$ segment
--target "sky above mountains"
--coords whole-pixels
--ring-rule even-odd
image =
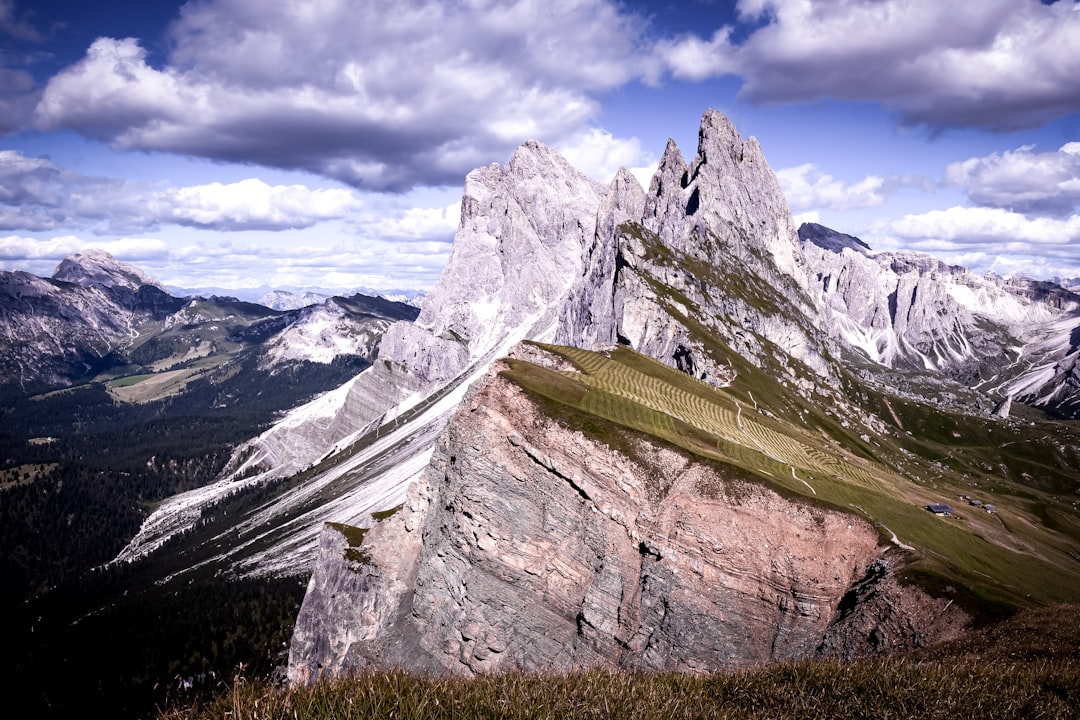
[[[876,250],[917,249],[982,272],[1080,278],[1080,2],[1026,0],[769,0],[654,2],[595,0],[458,1],[394,0],[194,0],[187,2],[0,0],[0,269],[50,274],[62,257],[87,247],[100,247],[174,287],[193,288],[289,287],[419,289],[431,286],[449,255],[465,173],[476,167],[506,162],[521,142],[533,138],[559,149],[577,168],[605,183],[624,165],[646,182],[670,135],[692,157],[701,113],[709,106],[728,114],[743,136],[757,136],[798,220],[813,220],[860,237]]]

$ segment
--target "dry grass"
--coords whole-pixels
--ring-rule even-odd
[[[229,718],[316,720],[355,718],[499,718],[530,720],[545,718],[801,718],[921,718],[1075,718],[1080,702],[1080,623],[1076,606],[1056,606],[1026,612],[956,643],[901,656],[842,665],[831,661],[806,661],[702,676],[601,671],[544,675],[512,673],[466,679],[411,675],[402,671],[375,672],[298,689],[283,689],[266,682],[239,680],[199,708],[173,709],[161,713],[158,720],[213,720]]]

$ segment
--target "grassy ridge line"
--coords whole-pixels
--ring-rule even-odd
[[[1049,562],[1034,553],[1023,554],[987,541],[965,524],[932,516],[921,506],[934,500],[933,494],[875,462],[836,452],[830,447],[816,448],[795,438],[811,439],[807,429],[776,419],[742,413],[743,431],[733,416],[735,399],[682,373],[621,347],[608,356],[584,350],[544,345],[545,349],[566,359],[583,372],[558,372],[515,360],[509,377],[526,389],[562,405],[666,441],[698,455],[736,466],[785,493],[861,515],[877,526],[886,540],[895,532],[901,542],[919,551],[912,573],[938,586],[956,586],[971,593],[977,603],[1012,606],[1077,600],[1080,590],[1076,569]],[[592,433],[610,441],[610,433],[593,427]],[[759,377],[754,380],[761,387],[767,380]],[[702,410],[702,402],[716,409]]]
[[[831,661],[790,662],[762,668],[707,675],[654,674],[604,671],[541,675],[510,673],[467,678],[420,676],[398,671],[377,672],[286,690],[261,681],[239,681],[199,708],[164,710],[157,720],[223,720],[227,718],[289,718],[295,720],[327,720],[334,718],[458,719],[501,718],[508,720],[659,718],[663,719],[732,718],[795,720],[846,718],[947,719],[955,718],[1028,719],[1051,720],[1073,718],[1080,701],[1080,617],[1075,606],[1057,606],[1026,612],[964,640],[896,657],[841,665]]]

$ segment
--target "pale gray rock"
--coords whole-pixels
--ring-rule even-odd
[[[639,201],[630,199],[628,178],[617,177],[599,214],[591,264],[569,297],[556,341],[589,348],[618,341],[719,386],[731,380],[731,370],[710,344],[714,337],[760,366],[787,365],[792,358],[821,378],[835,377],[827,342],[813,330],[822,324],[819,310],[807,288],[808,279],[797,236],[784,196],[755,139],[743,140],[723,114],[708,110],[702,119],[697,153],[688,164],[673,141],[669,141],[636,218]]]
[[[636,178],[625,168],[621,168],[605,194],[597,214],[595,238],[588,251],[584,275],[572,290],[563,307],[558,334],[561,342],[572,342],[584,348],[606,347],[618,343],[619,320],[622,316],[625,294],[619,294],[609,290],[619,283],[619,272],[626,261],[625,249],[619,247],[620,235],[619,228],[629,222],[636,222],[642,217],[646,200],[645,193]]]
[[[259,297],[257,303],[276,310],[293,310],[320,304],[326,301],[330,296],[309,291],[301,293],[296,293],[284,290],[272,290]]]
[[[762,486],[725,476],[721,470],[667,446],[638,437],[635,461],[543,414],[519,388],[493,371],[463,402],[437,447],[430,466],[397,514],[375,526],[350,553],[338,529],[325,528],[318,562],[295,628],[287,675],[298,684],[364,669],[392,667],[466,675],[511,670],[552,672],[600,668],[705,672],[814,655],[827,636],[841,600],[861,581],[880,554],[876,530],[860,518],[787,500]],[[909,639],[926,627],[917,617],[906,625]],[[923,598],[938,611],[945,602]]]
[[[163,292],[167,292],[166,288],[137,267],[117,260],[107,252],[93,247],[65,258],[60,262],[52,276],[54,280],[76,284],[86,287],[97,286],[112,288],[121,287],[131,290],[137,290],[144,285],[155,287]]]
[[[508,341],[550,333],[554,326],[553,307],[560,305],[574,279],[581,276],[584,250],[592,243],[602,189],[568,164],[557,152],[533,140],[521,146],[504,169],[496,165],[472,171],[466,178],[460,224],[449,262],[435,287],[425,298],[416,324],[396,326],[383,340],[381,358],[404,366],[424,380],[445,381],[459,374],[471,363]]]

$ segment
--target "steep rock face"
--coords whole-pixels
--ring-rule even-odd
[[[697,155],[687,164],[675,143],[670,140],[644,199],[633,178],[622,174],[614,180],[600,212],[596,238],[589,265],[564,308],[557,342],[585,347],[621,342],[717,385],[729,381],[731,371],[709,351],[709,339],[714,336],[760,366],[795,358],[823,378],[833,375],[828,346],[811,329],[820,324],[819,309],[806,289],[809,283],[795,230],[782,191],[755,138],[743,140],[723,114],[708,110],[702,119]]]
[[[259,533],[260,524],[283,522],[288,526],[267,552],[233,566],[240,572],[305,572],[312,566],[321,521],[369,526],[372,512],[400,503],[407,487],[426,465],[436,438],[470,384],[520,339],[551,339],[558,312],[573,281],[582,274],[584,251],[594,236],[601,189],[547,146],[531,141],[520,147],[504,168],[496,164],[472,172],[466,179],[461,221],[449,262],[435,287],[424,298],[416,322],[394,322],[380,339],[378,361],[348,384],[290,412],[271,429],[238,448],[225,474],[209,487],[170,499],[149,517],[123,557],[138,557],[199,520],[199,509],[241,489],[277,480],[309,468],[316,469],[303,487],[275,499],[260,511],[258,522],[245,523],[244,532]],[[303,506],[311,521],[302,524],[285,520]],[[309,510],[314,498],[319,498],[317,510]],[[225,554],[245,551],[238,545]]]
[[[1080,346],[1076,339],[1080,325],[1080,296],[1051,283],[977,275],[962,267],[950,266],[920,253],[874,253],[856,238],[809,223],[799,229],[804,254],[813,273],[813,281],[827,310],[827,330],[874,362],[891,367],[934,371],[980,388],[998,398],[1013,396],[1030,404],[1041,405],[1069,415],[1080,405],[1080,386],[1074,373]]]
[[[154,287],[163,292],[167,292],[166,288],[149,276],[139,268],[117,260],[110,254],[99,249],[91,248],[63,259],[59,264],[53,274],[53,279],[86,287],[95,286],[136,290],[144,286]]]
[[[0,377],[0,390],[15,392],[36,392],[83,382],[105,366],[109,355],[129,345],[138,334],[143,324],[164,319],[183,305],[183,301],[172,297],[140,270],[114,259],[106,253],[92,250],[63,260],[52,278],[40,278],[25,272],[0,272]]]
[[[289,678],[301,683],[362,668],[393,666],[465,674],[511,669],[566,670],[599,667],[703,671],[813,655],[829,633],[841,599],[861,582],[880,552],[876,531],[858,517],[794,502],[666,446],[636,436],[633,459],[550,418],[515,385],[494,373],[465,400],[438,446],[428,471],[411,489],[401,509],[351,548],[337,528],[324,529],[316,569],[297,622],[290,651]],[[833,629],[834,646],[852,633]],[[907,631],[909,639],[920,627],[917,621]]]
[[[532,337],[552,332],[555,319],[552,309],[562,301],[573,279],[581,275],[583,253],[593,240],[601,189],[568,164],[558,153],[533,140],[521,146],[504,169],[496,165],[472,171],[466,178],[460,224],[448,264],[435,287],[424,300],[416,324],[395,326],[383,341],[381,358],[409,368],[412,373],[427,381],[446,381],[456,376],[470,364],[504,343],[509,336]]]

